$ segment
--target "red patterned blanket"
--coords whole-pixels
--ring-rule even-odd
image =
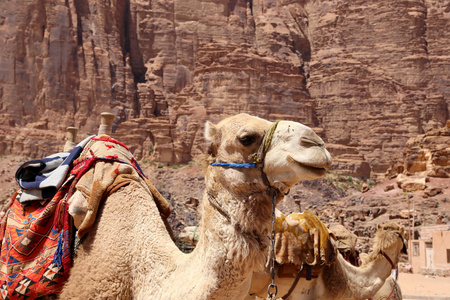
[[[61,188],[51,200],[44,203],[32,203],[24,206],[16,199],[17,193],[13,196],[12,203],[7,213],[2,219],[0,227],[1,254],[0,263],[0,292],[2,299],[34,299],[42,296],[59,293],[68,276],[71,264],[69,216],[65,205],[67,193],[69,186],[65,185]]]

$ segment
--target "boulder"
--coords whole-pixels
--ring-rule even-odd
[[[442,193],[442,188],[438,188],[437,187],[433,188],[429,188],[425,189],[424,193],[429,197],[433,197],[434,196]]]
[[[390,184],[386,186],[383,188],[384,191],[387,192],[394,189],[395,188],[393,184]]]
[[[410,177],[403,174],[399,174],[396,179],[396,181],[398,185],[403,191],[404,192],[411,192],[423,190],[426,188],[426,179],[423,177]]]

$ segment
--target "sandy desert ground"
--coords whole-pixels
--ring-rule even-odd
[[[400,273],[399,276],[399,283],[402,291],[403,297],[406,300],[412,299],[441,300],[450,300],[450,277],[429,276],[425,276],[420,274]]]

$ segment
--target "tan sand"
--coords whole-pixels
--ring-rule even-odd
[[[400,286],[404,299],[450,299],[450,277],[444,277],[424,275],[418,274],[400,273],[398,278]],[[411,297],[413,296],[419,296],[417,297]]]

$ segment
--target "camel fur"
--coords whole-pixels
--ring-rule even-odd
[[[371,298],[371,300],[402,300],[402,294],[400,286],[395,276],[391,273],[391,275],[386,279],[384,283],[378,291]],[[364,261],[368,259],[368,255],[366,253],[362,253],[360,256],[361,260]]]
[[[313,179],[323,176],[326,168],[331,165],[331,158],[322,141],[309,127],[290,121],[280,121],[265,155],[263,170],[267,177],[265,181],[260,170],[256,168],[239,168],[208,165],[205,178],[206,188],[200,208],[201,220],[198,232],[199,242],[192,253],[184,254],[177,248],[165,226],[151,194],[146,190],[144,182],[135,181],[108,196],[98,211],[95,224],[78,250],[71,274],[61,294],[62,299],[242,299],[247,295],[252,273],[265,264],[266,238],[269,229],[273,198],[267,194],[268,184],[277,189],[276,202],[280,201],[292,185],[303,179]],[[272,126],[271,122],[244,114],[240,114],[215,124],[208,122],[205,127],[205,137],[211,144],[209,162],[244,163],[252,162],[251,154],[257,152],[265,135]]]

